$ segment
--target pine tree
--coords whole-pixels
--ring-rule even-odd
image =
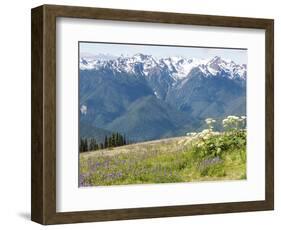
[[[105,141],[98,144],[97,143],[95,139],[94,142],[95,140],[94,150],[101,149],[109,148],[114,147],[122,146],[128,144],[128,141],[125,134],[123,135],[117,132],[115,133],[113,133],[109,136],[105,135],[104,140]],[[93,143],[92,139],[90,145],[92,150]]]
[[[116,136],[114,132],[112,135],[112,147],[115,147],[116,145]]]
[[[94,150],[98,150],[99,149],[99,145],[96,143],[95,142],[94,149]]]
[[[128,144],[127,143],[126,139],[126,135],[124,134],[123,146],[124,145]]]
[[[117,140],[118,136],[118,133],[115,133],[115,147],[118,146],[118,138]]]
[[[84,140],[82,137],[80,140],[80,151],[83,152],[85,151],[85,147]]]
[[[106,135],[105,137],[104,144],[104,148],[107,148],[108,146],[108,139]]]
[[[88,141],[86,137],[83,141],[82,139],[82,150],[83,152],[87,152],[89,148],[88,147]]]
[[[119,146],[120,146],[124,145],[123,136],[121,134],[119,137],[119,141],[118,142]]]
[[[81,137],[80,139],[79,148],[79,152],[83,152],[83,141]]]
[[[112,143],[112,137],[109,137],[108,142],[108,146],[109,148],[113,146]]]
[[[81,152],[84,152],[85,151],[85,147],[84,140],[85,139],[81,138]]]
[[[95,148],[96,140],[93,138],[90,139],[89,150],[91,151],[95,150]]]

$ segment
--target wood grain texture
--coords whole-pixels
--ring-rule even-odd
[[[266,66],[265,73],[265,86],[266,96],[265,100],[266,104],[265,106],[266,110],[265,119],[266,117],[265,126],[266,133],[265,136],[265,151],[266,165],[265,169],[266,169],[265,175],[266,181],[266,201],[268,202],[272,209],[274,209],[274,22],[273,20],[266,26],[266,37],[265,68]]]
[[[32,42],[31,50],[32,54],[31,61],[32,68],[31,69],[31,98],[32,102],[31,109],[31,129],[32,133],[31,142],[32,140],[31,149],[32,153],[31,154],[31,219],[40,223],[43,223],[43,210],[44,206],[43,201],[43,8],[41,7],[32,11],[32,22],[31,29],[32,37],[31,44]]]
[[[42,224],[54,224],[132,219],[190,215],[224,213],[265,210],[272,210],[274,206],[274,90],[274,79],[273,75],[274,65],[274,32],[273,20],[265,19],[214,16],[172,13],[136,11],[66,6],[45,5],[32,9],[32,130],[32,195],[31,216],[32,220]],[[66,17],[92,19],[117,20],[137,22],[181,24],[192,25],[213,26],[264,29],[266,33],[266,144],[266,186],[265,191],[266,197],[265,201],[260,201],[225,203],[160,207],[139,208],[96,211],[68,212],[56,213],[56,21],[56,17]]]

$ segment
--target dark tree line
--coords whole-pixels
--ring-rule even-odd
[[[104,141],[98,144],[95,138],[80,138],[79,148],[79,152],[84,152],[91,151],[108,148],[122,146],[128,144],[129,142],[126,137],[126,136],[116,132],[117,133],[113,133],[109,136],[105,136]]]

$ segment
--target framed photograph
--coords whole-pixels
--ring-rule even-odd
[[[122,10],[66,6],[44,5],[32,10],[32,201],[31,220],[43,224],[54,224],[207,214],[267,210],[273,210],[274,204],[274,20],[249,18]]]

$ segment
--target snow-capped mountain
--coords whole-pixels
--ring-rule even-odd
[[[89,70],[93,69],[98,70],[106,69],[115,72],[130,74],[147,76],[154,73],[158,71],[166,72],[174,81],[179,81],[188,78],[190,73],[194,68],[198,68],[202,72],[205,77],[210,77],[215,76],[222,75],[231,79],[236,79],[236,78],[245,80],[247,73],[247,67],[245,64],[241,65],[237,64],[233,61],[229,60],[225,60],[217,56],[211,59],[197,59],[195,58],[189,59],[181,57],[170,57],[157,59],[150,55],[148,55],[139,53],[131,57],[123,57],[123,56],[110,60],[93,58],[91,57],[84,57],[80,58],[80,70]]]
[[[246,86],[247,66],[237,64],[230,60],[225,60],[219,57],[208,59],[190,59],[179,57],[156,58],[152,56],[139,53],[129,57],[122,56],[110,59],[104,58],[81,57],[80,62],[79,90],[80,116],[80,121],[83,126],[80,131],[82,135],[91,136],[92,132],[99,130],[114,132],[125,133],[135,140],[148,140],[178,135],[182,135],[186,132],[201,129],[205,119],[209,117],[220,119],[229,115],[246,115]]]

